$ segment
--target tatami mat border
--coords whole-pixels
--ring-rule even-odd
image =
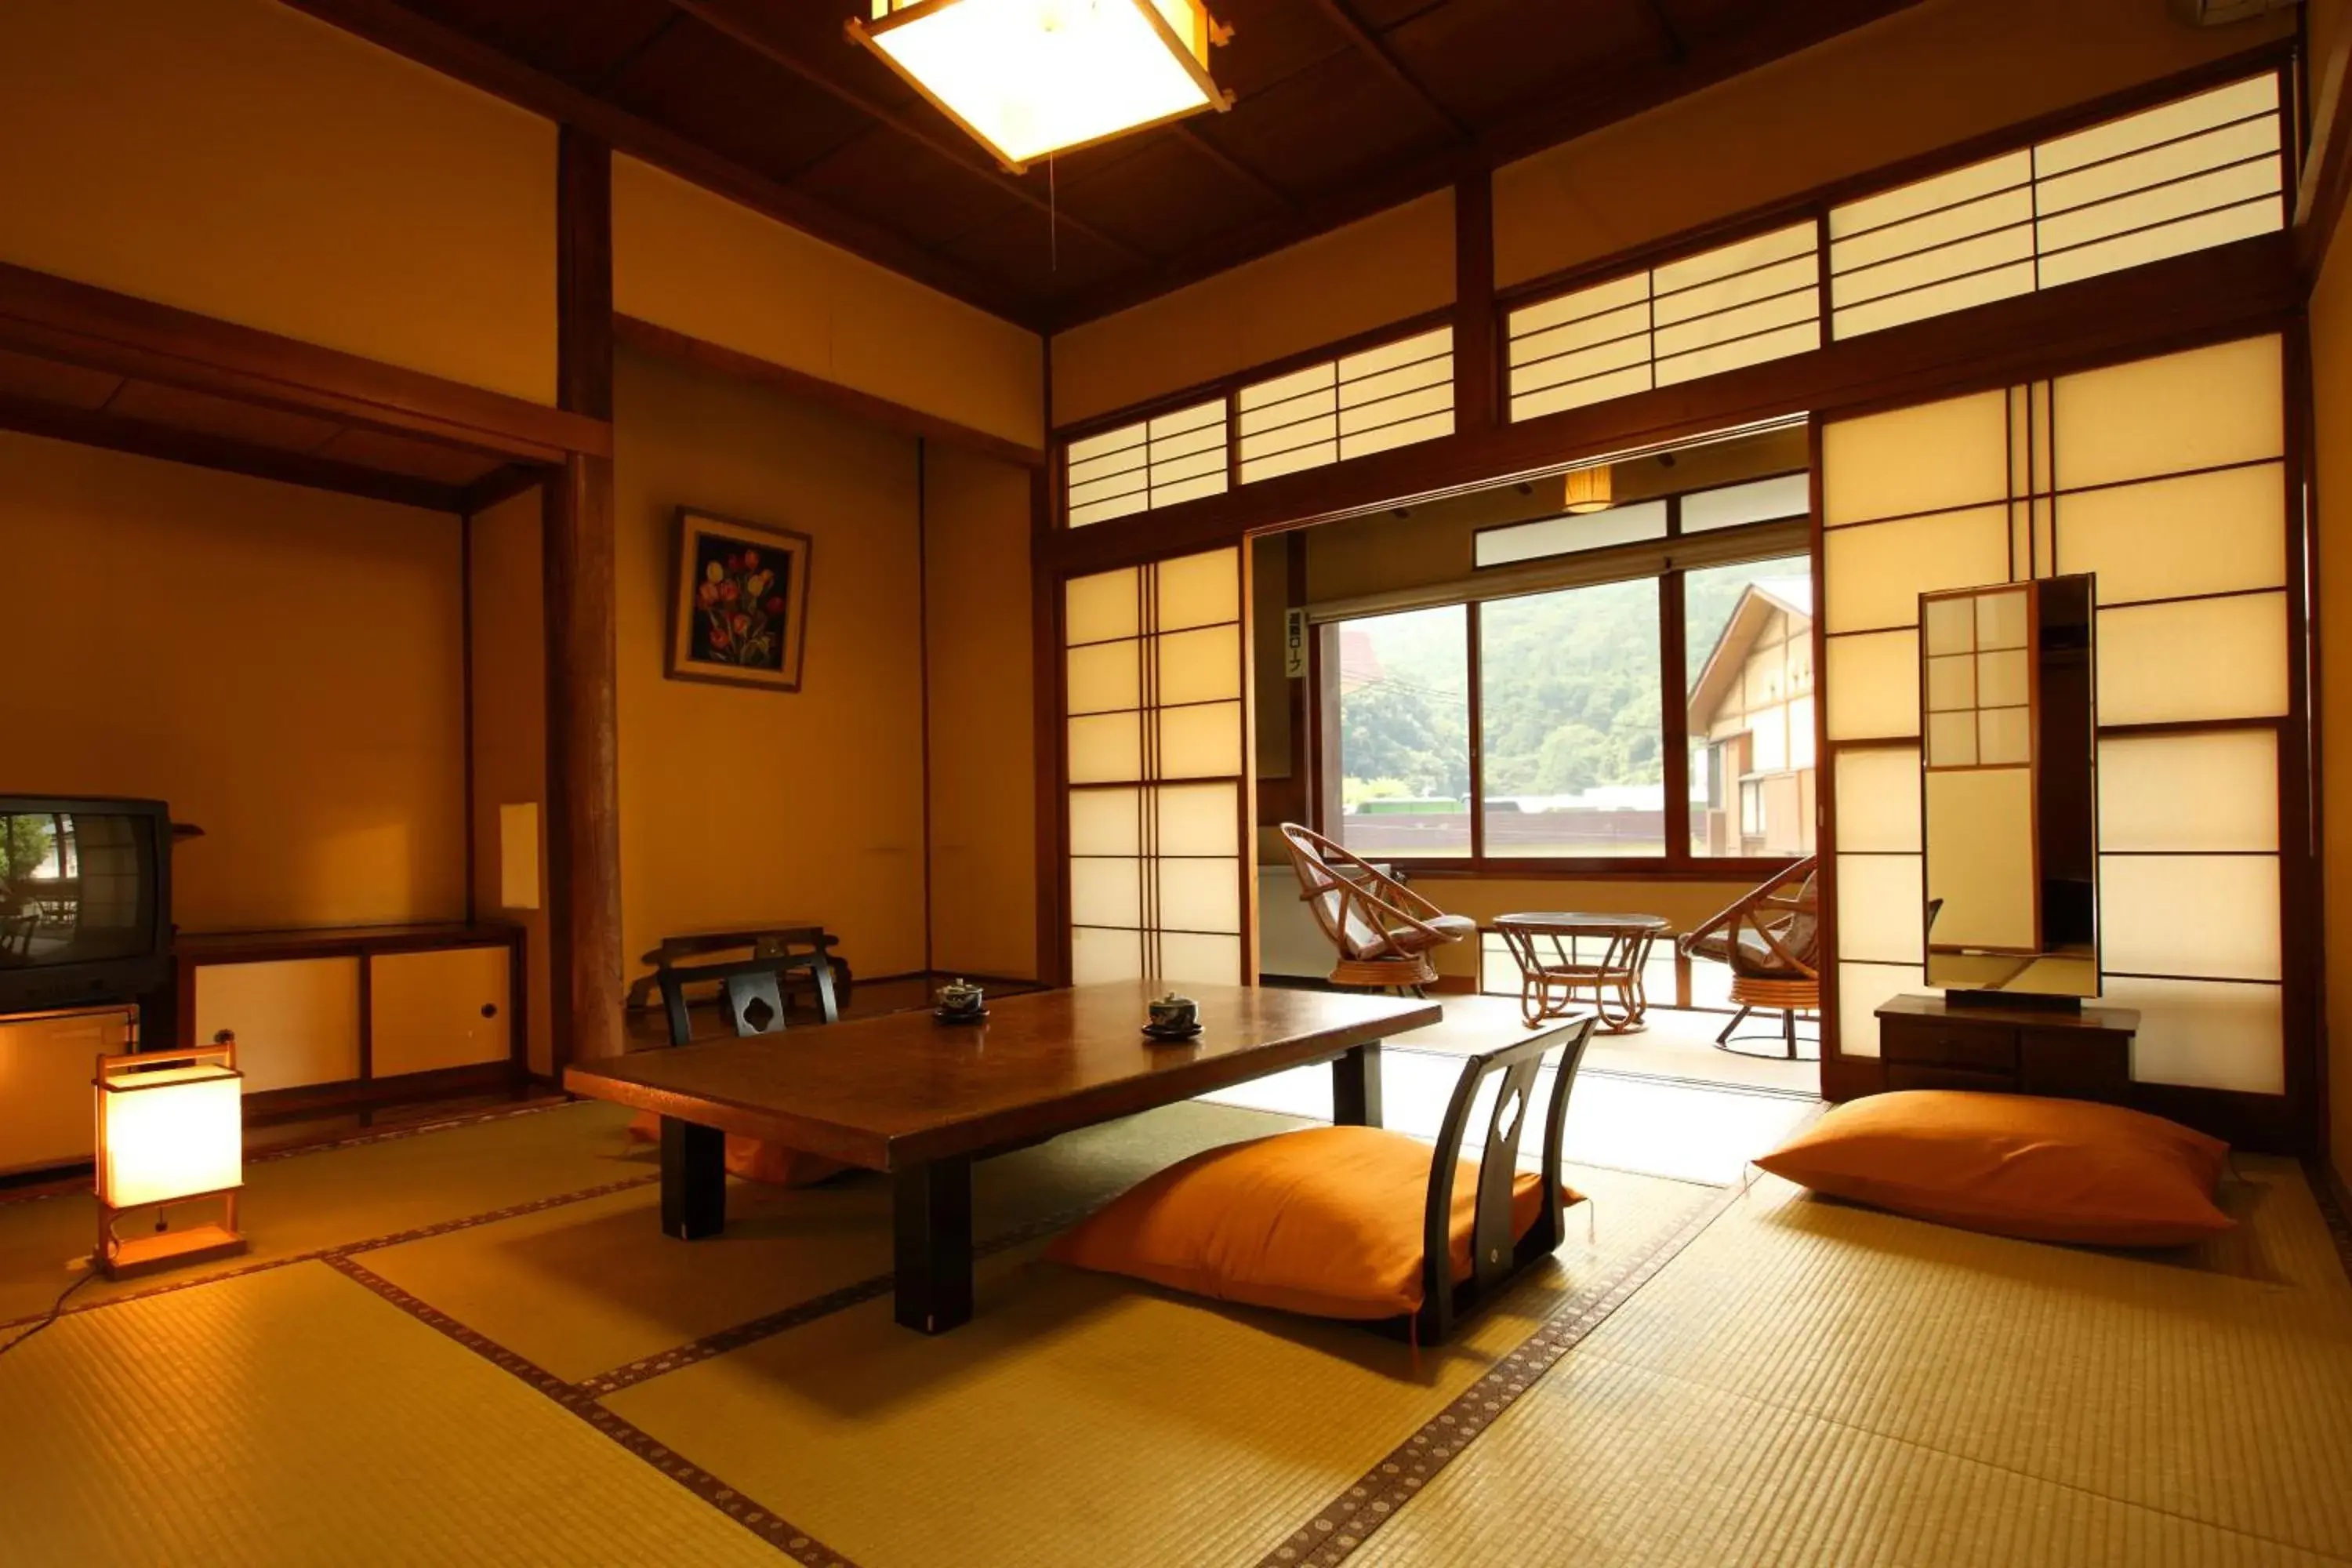
[[[660,1180],[657,1173],[648,1173],[486,1212],[254,1263],[196,1277],[165,1282],[91,1302],[66,1307],[59,1316],[78,1315],[312,1261],[332,1261],[335,1258],[378,1250],[499,1222],[652,1184]],[[0,1331],[32,1323],[50,1316],[47,1310],[0,1322]]]
[[[525,1383],[772,1546],[809,1568],[854,1568],[849,1560],[678,1454],[581,1390],[437,1310],[343,1255],[322,1260],[383,1300]]]
[[[586,1395],[603,1397],[756,1342],[889,1293],[895,1285],[895,1272],[877,1275],[800,1301],[779,1310],[580,1381],[571,1386]],[[1034,1219],[974,1245],[974,1259],[987,1258],[1076,1224],[1093,1210],[1082,1206]]]
[[[1570,1300],[1446,1407],[1263,1558],[1258,1568],[1321,1568],[1342,1562],[1563,1357],[1604,1321],[1746,1194],[1745,1184],[1722,1189],[1696,1205],[1682,1222]]]

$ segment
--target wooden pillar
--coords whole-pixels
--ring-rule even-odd
[[[1500,422],[1501,380],[1497,351],[1498,326],[1496,317],[1492,183],[1490,173],[1483,168],[1465,174],[1454,185],[1456,250],[1455,351],[1457,431],[1470,431],[1492,426]]]
[[[546,612],[548,836],[553,1048],[556,1065],[621,1053],[623,972],[618,825],[614,531],[612,459],[574,454],[551,476],[544,492],[542,546]],[[559,148],[558,399],[562,409],[609,420],[613,412],[614,363],[611,237],[611,153],[604,143],[566,126]]]

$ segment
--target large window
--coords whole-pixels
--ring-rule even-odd
[[[1482,532],[1477,542],[1523,533],[1559,559],[1530,562],[1523,551],[1482,552],[1481,560],[1508,575],[1487,587],[1484,572],[1458,602],[1324,621],[1318,644],[1324,827],[1350,848],[1376,860],[1534,867],[1785,859],[1812,851],[1815,752],[1811,566],[1789,528],[1810,504],[1802,474]],[[1758,557],[1745,560],[1726,536],[1752,522]],[[1685,537],[1705,536],[1688,547],[1706,564],[1678,565]],[[1543,577],[1605,579],[1547,587]],[[1633,530],[1615,520],[1639,512],[1649,521]]]

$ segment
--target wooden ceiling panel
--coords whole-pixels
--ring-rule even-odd
[[[1493,164],[1625,117],[1916,2],[1904,0],[1210,0],[1234,39],[1212,54],[1212,69],[1236,106],[1074,153],[1024,177],[1011,176],[893,72],[844,38],[841,26],[866,0],[297,0],[406,54],[562,119],[566,94],[583,90],[635,119],[602,121],[622,150],[674,161],[686,142],[715,189],[777,189],[787,221],[798,221],[1042,329],[1071,324],[1440,186],[1473,162]],[[463,37],[383,22],[383,14],[426,17]]]
[[[1017,199],[985,178],[918,145],[890,128],[877,124],[841,145],[792,180],[793,188],[834,207],[898,231],[929,248],[940,248],[959,236],[1025,209]]]
[[[1285,189],[1297,193],[1342,189],[1393,162],[1443,144],[1447,139],[1360,55],[1351,51],[1332,55],[1240,110],[1195,124],[1201,135],[1243,163],[1272,174]]]
[[[725,36],[689,18],[670,28],[612,79],[603,95],[772,179],[788,180],[872,127],[873,121]]]
[[[680,19],[668,0],[407,0],[409,8],[477,37],[574,86],[594,88]]]
[[[29,399],[82,409],[95,409],[103,405],[123,383],[123,378],[112,374],[0,349],[0,396]]]
[[[1531,7],[1522,0],[1456,0],[1425,12],[1384,35],[1384,41],[1399,60],[1441,103],[1473,124],[1486,124],[1547,97],[1578,95],[1613,73],[1667,58],[1667,47],[1647,0],[1587,0],[1561,17],[1550,7]]]
[[[1117,163],[1081,174],[1066,169],[1059,181],[1059,200],[1066,210],[1081,213],[1096,226],[1128,238],[1147,253],[1161,257],[1181,254],[1206,232],[1231,223],[1236,187],[1232,176],[1181,136],[1168,134],[1135,138],[1128,144],[1131,154]]]
[[[155,383],[131,380],[104,407],[110,415],[283,451],[315,452],[344,428],[337,422]]]

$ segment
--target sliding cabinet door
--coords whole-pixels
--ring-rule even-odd
[[[1822,431],[1826,729],[1833,768],[1837,1052],[1876,1055],[1875,1006],[1922,984],[1918,595],[2078,573],[2095,577],[2101,999],[2142,1013],[2132,1068],[2137,1081],[2276,1096],[2289,1088],[2284,893],[2294,879],[2282,815],[2302,813],[2294,668],[2296,529],[2291,518],[2281,340],[2264,336],[1827,425]]]
[[[1066,761],[1072,976],[1076,984],[1146,976],[1169,983],[1245,983],[1255,978],[1248,747],[1247,585],[1244,552],[1229,549],[1069,580],[1064,601]]]

